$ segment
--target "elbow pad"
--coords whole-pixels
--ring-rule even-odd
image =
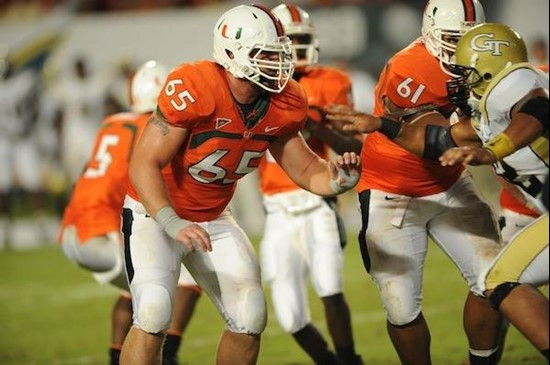
[[[518,112],[527,114],[532,116],[538,120],[542,124],[543,128],[543,133],[547,133],[549,128],[549,99],[540,96],[531,99],[524,103],[524,104]]]
[[[457,147],[457,146],[451,135],[451,127],[446,127],[435,125],[427,125],[425,132],[425,145],[423,157],[430,160],[436,160],[447,150],[451,148]]]

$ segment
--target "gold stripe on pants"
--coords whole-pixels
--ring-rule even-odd
[[[501,284],[508,282],[518,282],[521,276],[531,263],[549,244],[549,215],[545,214],[518,233],[499,255],[495,260],[485,279],[486,290],[492,290]]]

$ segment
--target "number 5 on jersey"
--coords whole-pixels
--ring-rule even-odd
[[[409,85],[415,81],[411,78],[408,78],[398,85],[397,90],[398,94],[403,98],[408,99],[414,104],[416,104],[420,98],[422,94],[425,89],[425,85],[420,84],[413,94],[413,91]]]
[[[111,153],[109,152],[109,148],[118,145],[120,139],[119,136],[111,134],[107,134],[102,137],[100,143],[96,153],[94,159],[97,163],[97,168],[88,167],[84,173],[84,178],[98,178],[104,176],[113,160]]]
[[[175,99],[173,98],[170,102],[174,109],[178,111],[182,111],[186,109],[188,105],[186,99],[190,101],[191,103],[195,103],[195,100],[188,90],[183,90],[182,92],[178,93]],[[179,79],[173,79],[175,80],[170,80],[167,84],[165,88],[165,94],[170,97],[171,97],[176,93],[178,85],[182,85],[184,84],[183,80]]]

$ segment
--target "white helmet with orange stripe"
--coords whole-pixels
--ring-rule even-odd
[[[298,6],[289,4],[281,4],[271,10],[281,21],[286,35],[290,37],[292,41],[293,55],[295,59],[297,69],[301,69],[318,63],[319,47],[319,42],[317,33],[308,13],[303,9]]]
[[[157,104],[157,99],[170,70],[165,66],[155,61],[149,61],[138,67],[130,82],[129,88],[130,94],[130,103],[131,111],[138,114],[154,112]]]
[[[294,70],[294,66],[290,39],[284,35],[283,27],[279,20],[269,9],[256,5],[248,6],[242,5],[231,9],[222,15],[214,28],[214,60],[237,78],[244,78],[254,83],[267,91],[279,93],[283,91],[287,83],[292,77]]]
[[[452,75],[445,65],[452,63],[453,57],[456,50],[456,45],[461,36],[469,29],[478,24],[485,22],[485,15],[484,10],[479,0],[429,0],[424,12],[422,30],[422,38],[429,52],[434,56],[438,58],[444,71]]]

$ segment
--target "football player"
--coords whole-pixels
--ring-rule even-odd
[[[547,211],[539,199],[548,176],[548,75],[529,66],[525,44],[518,34],[505,25],[488,23],[473,28],[458,42],[455,65],[449,66],[458,77],[449,83],[449,96],[460,109],[471,115],[471,119],[467,119],[450,127],[411,125],[361,114],[347,119],[354,124],[353,129],[368,132],[381,128],[385,131],[392,128],[393,140],[417,155],[427,155],[433,159],[439,159],[444,166],[464,164],[479,165],[494,164],[496,172],[520,189],[523,198],[539,211]],[[509,243],[487,269],[482,271],[479,278],[479,286],[490,299],[492,305],[499,310],[547,357],[549,344],[548,311],[548,300],[533,287],[547,283],[549,277],[548,236],[548,214],[545,213],[513,237]]]
[[[60,242],[66,256],[76,264],[92,272],[97,281],[101,283],[109,283],[123,290],[114,307],[112,316],[113,324],[112,343],[110,351],[111,364],[118,364],[123,341],[132,323],[132,308],[123,261],[123,247],[120,235],[121,213],[128,177],[128,163],[132,150],[156,104],[156,99],[168,74],[166,67],[151,60],[139,68],[130,82],[131,105],[132,113],[122,113],[109,116],[102,123],[96,138],[92,156],[81,177],[76,184],[70,201],[65,210],[60,237]],[[165,345],[165,365],[176,364],[176,356],[182,332],[187,324],[200,292],[194,281],[184,269],[179,280],[178,305],[175,316],[178,321],[174,323]]]
[[[495,217],[489,205],[484,201],[474,185],[471,177],[461,166],[443,167],[438,163],[412,154],[391,141],[392,132],[382,129],[378,132],[368,135],[364,143],[361,157],[363,165],[359,187],[363,224],[359,240],[365,267],[377,284],[387,313],[389,335],[403,364],[430,364],[430,336],[427,324],[421,311],[422,293],[422,275],[429,235],[456,265],[471,289],[464,309],[464,326],[469,342],[470,361],[473,365],[496,362],[498,346],[497,341],[501,319],[498,313],[491,309],[477,280],[482,270],[489,265],[500,250],[501,240]],[[417,113],[441,113],[448,118],[431,118],[432,122],[448,126],[450,117],[455,108],[448,99],[446,83],[452,76],[449,65],[456,48],[456,43],[469,27],[484,21],[484,11],[478,0],[430,0],[425,8],[422,29],[422,37],[394,56],[384,68],[375,91],[377,99],[375,114],[405,119],[417,124]],[[340,107],[332,109],[331,121],[355,121],[365,116]]]
[[[311,276],[312,283],[324,306],[327,324],[338,357],[344,364],[357,364],[362,363],[355,351],[349,309],[343,293],[343,249],[346,239],[341,220],[336,210],[336,198],[324,199],[298,187],[286,174],[269,153],[261,161],[259,168],[261,186],[266,214],[265,232],[261,244],[261,259],[262,277],[270,284],[276,317],[284,331],[291,334],[297,342],[316,364],[335,364],[336,359],[322,335],[312,323],[308,306],[307,275]],[[320,123],[321,109],[331,104],[351,105],[351,81],[347,75],[335,69],[316,65],[318,60],[318,36],[308,13],[298,6],[281,4],[271,11],[281,20],[286,35],[291,39],[296,68],[293,78],[301,84],[307,94],[310,111],[307,123]],[[307,128],[302,132],[308,145],[317,155],[327,158],[326,146],[310,134]]]
[[[125,255],[134,309],[134,324],[124,343],[121,359],[123,364],[159,364],[164,331],[168,328],[176,283],[182,261],[201,287],[211,299],[227,324],[217,351],[217,364],[255,364],[259,353],[260,335],[266,326],[266,303],[260,280],[260,268],[252,246],[227,209],[239,179],[257,168],[259,161],[268,149],[292,180],[304,189],[323,196],[333,196],[350,189],[358,182],[358,157],[353,153],[338,157],[336,163],[324,161],[312,152],[299,134],[307,117],[307,98],[304,91],[292,77],[294,69],[290,39],[285,36],[281,23],[266,7],[242,5],[231,9],[221,16],[214,28],[214,61],[206,61],[180,65],[170,74],[158,99],[158,106],[145,129],[130,162],[131,185],[125,203],[123,226],[126,248]]]
[[[472,126],[483,145],[459,147],[448,150],[440,158],[443,165],[469,164],[476,165],[495,165],[496,171],[509,181],[521,188],[525,198],[538,210],[546,210],[540,203],[540,196],[548,174],[549,85],[548,76],[534,69],[529,65],[526,47],[520,36],[506,25],[488,23],[471,29],[457,45],[456,70],[462,77],[456,82],[459,86],[451,89],[459,95],[471,95],[467,103],[472,110]],[[490,268],[480,276],[480,285],[484,288],[494,307],[502,312],[548,359],[549,353],[549,319],[548,300],[535,287],[549,283],[549,220],[547,212],[515,235],[509,244],[499,255]]]

